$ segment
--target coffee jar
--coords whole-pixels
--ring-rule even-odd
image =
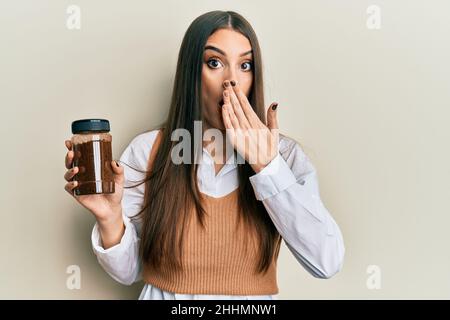
[[[102,119],[83,119],[72,122],[72,148],[74,155],[72,167],[78,167],[78,173],[71,179],[78,182],[76,188],[74,188],[74,195],[102,194],[115,193],[114,175],[111,167],[112,155],[112,137],[110,133],[110,125],[108,120]]]

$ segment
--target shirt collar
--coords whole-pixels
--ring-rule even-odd
[[[237,164],[236,164],[234,152],[233,152],[230,157],[226,160],[226,162],[217,175],[218,176],[224,175],[237,167]],[[202,163],[208,166],[212,167],[213,172],[215,172],[214,164],[214,160],[211,155],[204,146],[203,151],[202,155],[203,155],[202,159]]]

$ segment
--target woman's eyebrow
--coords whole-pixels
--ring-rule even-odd
[[[209,50],[213,50],[221,54],[226,57],[226,53],[222,50],[218,48],[211,45],[206,45],[204,51],[205,49],[205,51],[209,49]],[[240,57],[247,55],[253,52],[253,50],[248,50],[250,51],[245,52],[240,55]]]

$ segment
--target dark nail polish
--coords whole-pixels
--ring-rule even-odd
[[[115,163],[117,165],[115,166],[120,167],[118,163],[117,162],[116,160]]]
[[[224,82],[225,87],[229,87],[229,82],[227,81]]]
[[[272,106],[272,110],[276,110],[278,105],[277,103]]]
[[[232,86],[235,86],[236,84],[236,82],[232,80],[230,82]]]

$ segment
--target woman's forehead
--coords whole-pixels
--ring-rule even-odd
[[[252,48],[249,40],[245,36],[240,33],[233,30],[225,29],[220,29],[214,33],[209,37],[207,42],[204,48],[211,47],[219,49],[219,53],[223,52],[225,55],[238,56],[251,50]]]

